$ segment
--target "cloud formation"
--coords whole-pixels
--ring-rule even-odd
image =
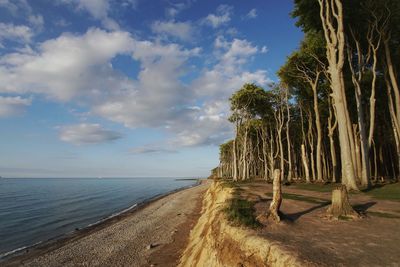
[[[160,129],[169,133],[170,138],[161,146],[151,146],[147,149],[137,147],[134,153],[146,153],[167,152],[171,146],[175,148],[204,145],[217,145],[231,136],[233,128],[228,121],[229,107],[227,100],[232,93],[247,82],[254,82],[261,85],[269,84],[268,73],[262,69],[248,71],[246,66],[257,54],[267,52],[265,47],[260,48],[245,39],[218,36],[215,40],[212,54],[215,60],[198,71],[198,77],[186,81],[185,76],[190,70],[192,59],[202,56],[204,52],[198,47],[190,48],[171,42],[169,38],[152,40],[139,40],[127,32],[119,30],[108,31],[96,28],[92,28],[81,34],[64,33],[58,37],[33,46],[0,56],[0,94],[39,94],[56,101],[68,102],[77,101],[89,109],[88,116],[99,116],[131,128],[143,127]],[[103,129],[99,124],[82,124],[59,127],[60,140],[74,144],[100,143],[121,138],[118,133]],[[189,40],[193,33],[192,24],[172,20],[165,21],[155,21],[151,27],[155,33],[181,40]],[[140,65],[136,78],[129,77],[114,69],[112,61],[120,55],[129,56]],[[209,26],[218,27],[228,22],[233,11],[231,7],[223,5],[218,8],[215,16],[218,20],[210,19]],[[92,14],[107,14],[105,6],[100,5],[99,10],[94,9]]]
[[[21,12],[30,13],[32,12],[32,8],[31,7],[28,3],[27,0],[0,0],[0,7],[5,8],[14,16]]]
[[[18,115],[24,112],[25,108],[30,105],[31,105],[32,100],[29,98],[23,98],[19,96],[13,97],[8,97],[0,96],[0,118],[8,117]]]
[[[258,10],[254,8],[252,9],[248,12],[244,18],[247,19],[253,19],[257,17],[258,16],[257,11]]]
[[[191,41],[193,38],[194,32],[194,28],[190,22],[177,22],[173,20],[169,20],[171,21],[156,21],[152,23],[151,28],[153,32],[162,36],[163,37],[173,37],[179,39],[183,41]]]
[[[18,42],[23,44],[28,43],[30,42],[32,37],[34,34],[32,30],[28,26],[22,25],[15,25],[11,23],[0,23],[0,47],[3,47],[2,42],[8,40],[6,41],[11,41]]]
[[[92,124],[82,123],[80,124],[63,126],[59,127],[59,136],[60,140],[77,145],[91,144],[95,144],[108,142],[116,140],[121,138],[122,136],[120,133],[113,131],[105,129],[99,124]]]
[[[86,11],[94,18],[102,22],[104,27],[110,30],[118,30],[121,28],[116,21],[109,17],[110,4],[110,0],[58,0],[62,3],[71,4],[75,6],[78,10],[82,10]],[[129,0],[125,0],[121,3],[126,6],[130,4],[136,7],[136,1]]]
[[[60,101],[66,101],[78,96],[84,96],[90,94],[92,98],[111,88],[122,90],[132,86],[129,80],[113,70],[110,60],[120,54],[125,54],[132,50],[133,42],[128,32],[108,32],[98,29],[90,29],[83,35],[64,34],[57,38],[46,41],[38,46],[37,50],[28,49],[10,53],[0,57],[0,85],[0,93],[39,93]]]
[[[217,28],[223,25],[228,23],[231,19],[232,14],[233,16],[233,7],[228,5],[219,5],[217,9],[215,14],[213,13],[210,14],[202,20],[202,23],[210,26],[214,28]]]

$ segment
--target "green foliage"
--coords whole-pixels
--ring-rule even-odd
[[[226,215],[228,220],[232,223],[236,225],[241,225],[253,228],[259,227],[260,225],[256,219],[254,214],[255,212],[254,203],[246,200],[235,197],[229,200],[226,204],[224,211]]]
[[[322,29],[322,26],[319,14],[319,9],[320,9],[318,1],[314,0],[294,0],[295,7],[292,13],[292,17],[297,18],[296,26],[301,27],[305,33],[306,32],[312,30],[318,30]]]
[[[240,119],[245,120],[258,117],[263,117],[267,114],[271,112],[270,94],[261,87],[254,84],[244,84],[241,89],[236,92],[232,95],[230,99],[231,105],[231,109],[233,113],[230,119],[231,121],[235,121]]]
[[[294,0],[294,9],[291,15],[298,19],[297,25],[301,27],[305,34],[299,48],[290,55],[278,73],[280,84],[273,84],[266,90],[255,84],[245,84],[231,96],[230,101],[232,113],[229,120],[235,124],[235,139],[220,145],[220,168],[217,173],[224,178],[230,178],[236,174],[238,179],[267,178],[275,167],[283,170],[285,180],[291,166],[291,173],[298,177],[304,176],[305,170],[301,160],[301,146],[304,145],[310,172],[311,170],[311,155],[316,158],[317,131],[315,126],[316,116],[313,102],[318,103],[318,112],[322,135],[322,157],[327,170],[333,170],[333,157],[330,152],[336,151],[334,155],[339,173],[341,166],[341,149],[335,115],[335,104],[331,95],[332,91],[330,81],[325,37],[321,22],[319,2],[315,0]],[[400,62],[400,0],[356,0],[348,1],[340,0],[343,5],[345,44],[345,62],[342,72],[346,102],[350,120],[348,125],[354,125],[355,135],[359,135],[359,110],[356,105],[355,82],[350,66],[354,69],[361,88],[361,105],[363,109],[365,126],[368,132],[370,120],[370,103],[375,103],[375,126],[373,130],[373,147],[368,152],[370,163],[377,162],[377,167],[373,166],[371,171],[374,176],[400,177],[396,148],[396,144],[388,102],[387,86],[384,79],[387,72],[387,60],[385,48],[389,48],[394,68],[395,76],[398,77]],[[392,192],[386,188],[376,188],[366,194],[380,198],[398,200],[400,195],[396,190]],[[301,189],[323,192],[330,192],[334,185],[305,184],[295,186]],[[373,71],[374,56],[369,41],[376,45],[380,39],[380,45],[376,55],[377,61],[375,77]],[[333,172],[324,170],[323,176],[328,180],[333,180]],[[373,80],[376,76],[375,96],[371,97]],[[337,127],[329,136],[328,125]],[[336,19],[332,18],[332,28],[337,26]],[[286,195],[290,198],[300,200],[298,196]],[[321,0],[328,4],[335,4],[328,0]],[[335,180],[340,178],[340,174],[336,173]],[[317,89],[315,95],[311,88]],[[356,52],[359,46],[360,53]]]

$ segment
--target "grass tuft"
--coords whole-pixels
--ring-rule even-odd
[[[236,225],[241,225],[253,228],[259,227],[260,223],[256,219],[254,214],[256,209],[254,208],[255,202],[251,202],[243,199],[237,198],[231,198],[228,202],[224,210],[228,220],[232,223]]]

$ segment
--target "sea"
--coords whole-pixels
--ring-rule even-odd
[[[8,256],[49,240],[54,240],[72,232],[95,224],[134,208],[139,204],[153,198],[184,187],[189,187],[196,184],[196,180],[192,179],[160,178],[0,178],[0,260]]]

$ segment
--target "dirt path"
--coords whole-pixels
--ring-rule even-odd
[[[208,182],[198,186],[169,195],[148,205],[148,206],[113,224],[81,238],[67,243],[63,246],[38,257],[20,262],[14,262],[15,265],[30,266],[149,266],[155,263],[154,258],[162,262],[170,262],[171,266],[175,266],[180,254],[180,251],[184,249],[191,227],[198,217],[201,201],[205,191],[209,187]],[[161,252],[168,247],[175,247],[169,256]],[[152,244],[152,248],[147,247]]]
[[[290,187],[283,187],[284,198],[281,210],[285,217],[284,223],[276,225],[266,225],[259,230],[259,234],[269,240],[277,241],[282,246],[289,250],[297,252],[302,259],[309,261],[319,266],[400,266],[400,202],[375,199],[364,194],[350,194],[350,202],[357,210],[365,214],[365,218],[354,221],[334,221],[323,218],[331,197],[330,192],[317,192]],[[257,202],[255,206],[257,215],[265,211],[269,205],[270,200],[271,186],[263,183],[251,183],[240,186],[241,195]]]

